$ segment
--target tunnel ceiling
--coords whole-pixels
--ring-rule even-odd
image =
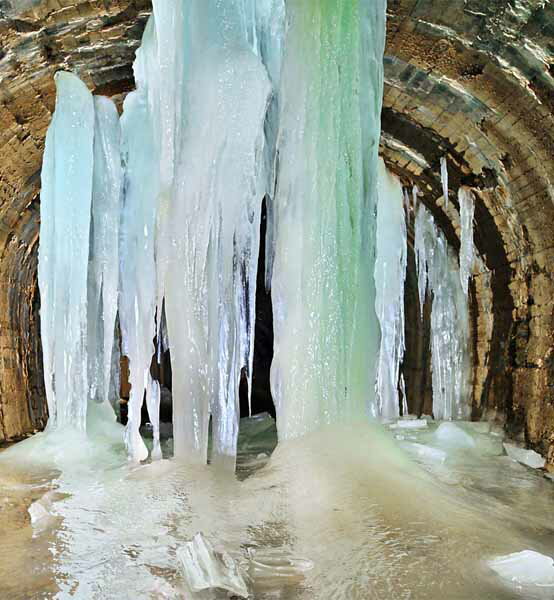
[[[510,431],[554,459],[554,360],[552,339],[554,282],[554,4],[544,0],[389,0],[381,151],[389,167],[408,185],[418,183],[420,199],[429,207],[453,246],[457,248],[459,227],[455,190],[462,184],[473,187],[476,194],[476,246],[484,261],[472,288],[475,344],[474,416],[506,417]],[[0,431],[0,439],[15,436],[42,425],[43,415],[36,272],[39,213],[40,166],[45,134],[55,104],[53,75],[58,68],[76,72],[95,93],[112,96],[119,102],[133,86],[132,61],[152,5],[146,0],[0,0]],[[447,208],[440,197],[439,162],[442,155],[448,156],[452,196]]]

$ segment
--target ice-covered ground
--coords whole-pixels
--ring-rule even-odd
[[[486,424],[429,423],[427,428],[381,428],[370,426],[335,427],[276,446],[275,426],[270,419],[242,420],[236,477],[219,473],[212,467],[191,467],[171,459],[130,467],[116,424],[102,439],[76,437],[60,446],[59,439],[41,434],[0,453],[0,597],[4,599],[65,598],[101,599],[186,597],[182,561],[187,545],[199,531],[215,552],[226,552],[246,582],[251,598],[313,599],[477,599],[553,598],[554,588],[549,587],[549,557],[554,556],[554,530],[551,519],[554,496],[554,484],[539,471],[521,465],[505,455],[501,437]],[[540,575],[541,586],[520,577],[522,571]],[[226,598],[228,593],[207,591],[196,598]],[[165,442],[165,457],[172,451],[169,443]],[[536,559],[534,570],[526,561]]]

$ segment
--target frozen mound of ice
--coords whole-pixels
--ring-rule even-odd
[[[402,447],[412,454],[426,462],[428,461],[436,463],[444,463],[448,455],[443,450],[415,442],[403,442]]]
[[[470,431],[481,434],[486,434],[490,433],[491,429],[491,424],[487,421],[465,421],[457,423],[459,426]]]
[[[539,454],[532,450],[521,448],[513,444],[505,443],[503,445],[506,452],[511,459],[514,460],[531,468],[538,469],[545,467],[545,459]]]
[[[550,557],[531,550],[527,550],[499,557],[489,561],[487,565],[503,579],[519,585],[534,585],[544,587],[554,587],[554,560]]]
[[[197,533],[191,541],[186,543],[183,548],[178,550],[177,555],[180,561],[184,577],[191,592],[195,593],[213,589],[221,589],[226,590],[241,598],[248,598],[248,592],[245,582],[234,560],[225,552],[216,552],[210,544],[201,533]]]
[[[434,437],[439,441],[447,446],[459,448],[474,448],[476,444],[472,436],[465,432],[462,428],[451,422],[443,422],[434,433]]]

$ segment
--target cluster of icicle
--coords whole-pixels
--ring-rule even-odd
[[[398,179],[387,170],[383,161],[379,163],[375,280],[376,290],[376,309],[381,331],[376,387],[376,416],[385,420],[394,419],[408,411],[404,378],[401,368],[405,350],[405,335],[404,292],[407,263],[407,220],[415,212],[415,248],[419,298],[422,318],[427,291],[432,296],[431,335],[433,413],[436,419],[456,419],[468,417],[468,400],[470,371],[468,286],[475,259],[473,240],[474,198],[470,188],[461,187],[458,194],[460,210],[460,259],[458,268],[453,250],[448,246],[445,236],[435,224],[432,216],[422,204],[418,204],[418,189],[414,188],[411,198]],[[448,192],[448,172],[446,158],[441,159],[441,178],[446,207]]]
[[[414,246],[418,279],[418,292],[422,319],[427,292],[432,293],[431,324],[431,357],[434,418],[443,420],[460,419],[469,417],[469,379],[471,368],[469,342],[470,336],[468,282],[474,262],[473,228],[474,201],[472,192],[463,186],[459,192],[461,231],[461,247],[459,264],[442,231],[437,227],[431,214],[421,203],[417,209]],[[444,160],[441,164],[441,173],[445,195],[449,195],[447,173]]]
[[[85,430],[88,418],[94,413],[108,413],[108,402],[113,395],[112,360],[114,353],[114,330],[117,312],[118,284],[118,249],[122,180],[122,172],[119,151],[120,139],[117,109],[111,101],[103,97],[93,98],[82,81],[67,73],[58,73],[57,78],[59,93],[56,112],[47,134],[42,175],[41,236],[38,277],[41,293],[41,326],[45,380],[49,411],[49,428],[72,426]]]
[[[210,418],[213,438],[212,460],[234,465],[239,421],[238,387],[242,368],[251,376],[255,295],[261,200],[268,198],[267,284],[272,286],[275,311],[275,352],[272,385],[281,439],[297,436],[327,424],[376,414],[373,390],[379,331],[374,309],[375,221],[377,160],[383,80],[385,1],[341,0],[326,3],[301,0],[156,0],[133,66],[137,90],[127,95],[121,120],[109,99],[93,98],[81,81],[67,73],[57,74],[57,109],[48,133],[42,176],[40,278],[45,375],[52,427],[70,425],[84,430],[95,400],[107,405],[115,320],[118,312],[123,352],[129,359],[131,390],[126,438],[130,459],[143,460],[149,455],[138,431],[144,394],[154,431],[154,458],[158,457],[159,385],[149,377],[155,338],[167,338],[163,347],[170,345],[173,371],[173,418],[175,455],[206,462]]]
[[[377,228],[377,243],[375,274],[376,298],[375,304],[381,332],[381,336],[377,371],[376,392],[378,416],[385,420],[397,418],[400,413],[399,386],[403,393],[403,415],[407,414],[405,387],[403,375],[400,371],[405,349],[405,329],[404,296],[407,262],[407,233],[406,218],[409,214],[410,207],[406,205],[403,189],[399,179],[388,172],[383,161],[380,159],[378,187]]]

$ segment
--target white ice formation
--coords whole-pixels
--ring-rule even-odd
[[[531,468],[537,469],[544,468],[546,463],[545,458],[533,450],[525,449],[510,443],[504,443],[503,446],[507,454],[511,459],[516,461]]]
[[[43,346],[45,384],[50,417],[49,428],[73,427],[82,431],[86,430],[87,420],[96,410],[88,410],[89,400],[96,401],[108,410],[118,284],[117,257],[120,206],[121,175],[117,110],[111,101],[105,98],[94,99],[82,81],[70,73],[61,72],[56,75],[57,99],[55,113],[47,134],[42,171],[41,212],[41,229],[38,276],[41,293],[41,334]]]
[[[440,160],[441,180],[443,192],[444,205],[447,209],[449,198],[449,187],[448,164],[446,156],[442,156]]]
[[[88,414],[108,404],[117,305],[123,353],[129,360],[131,391],[125,440],[131,460],[140,461],[149,455],[139,431],[144,397],[155,436],[152,458],[159,458],[159,387],[149,376],[157,338],[170,346],[173,372],[173,424],[175,455],[202,463],[206,461],[210,420],[213,438],[212,461],[234,466],[239,422],[238,387],[242,368],[251,377],[261,202],[266,196],[268,209],[267,285],[272,286],[275,314],[275,353],[272,382],[281,439],[292,438],[327,424],[378,415],[373,393],[379,332],[374,306],[375,219],[386,0],[309,3],[298,0],[233,0],[224,2],[155,0],[134,65],[136,90],[127,96],[120,121],[109,99],[93,99],[83,83],[69,73],[57,74],[58,106],[49,130],[44,158],[39,272],[45,375],[52,427],[69,425],[85,431]]]
[[[422,307],[428,290],[432,294],[431,335],[433,404],[434,418],[441,420],[462,419],[468,417],[469,407],[468,402],[470,367],[469,336],[469,314],[468,299],[462,288],[457,261],[442,232],[435,224],[433,217],[421,203],[417,212],[415,228],[415,249],[420,303]]]
[[[462,287],[467,297],[469,280],[471,276],[475,258],[473,227],[475,204],[473,193],[470,188],[462,186],[459,190],[458,196],[460,209],[460,222],[461,226],[460,243],[460,275]]]
[[[456,424],[449,422],[442,422],[434,433],[434,437],[440,442],[446,446],[456,448],[465,449],[475,448],[476,444],[472,436]]]
[[[404,354],[405,348],[404,287],[406,275],[407,259],[407,234],[405,214],[409,214],[409,207],[405,205],[405,198],[400,181],[386,170],[385,163],[381,159],[379,167],[377,218],[377,243],[375,273],[376,300],[375,304],[381,332],[381,337],[377,373],[376,393],[377,397],[377,408],[379,416],[386,419],[398,417],[400,413],[399,395],[398,391],[400,383],[400,369]],[[403,415],[408,410],[404,406]]]
[[[517,586],[537,586],[545,588],[554,588],[554,559],[532,550],[526,550],[496,558],[487,562],[489,567],[499,575],[504,580]]]
[[[184,544],[182,548],[178,549],[177,554],[187,586],[192,594],[209,590],[225,590],[240,598],[248,598],[248,591],[244,579],[240,573],[235,562],[227,552],[216,552],[210,543],[201,533],[197,533],[191,541]]]

